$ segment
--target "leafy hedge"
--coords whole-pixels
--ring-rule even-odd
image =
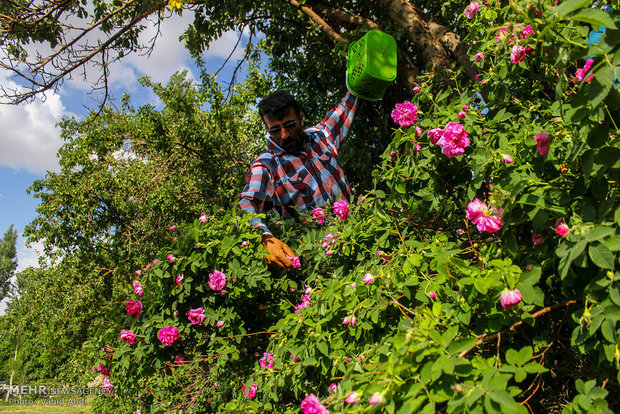
[[[411,101],[394,110],[394,139],[373,174],[376,189],[353,200],[349,219],[341,219],[329,210],[324,225],[309,216],[272,225],[277,236],[290,245],[301,259],[301,268],[279,273],[266,269],[259,234],[234,210],[208,212],[192,224],[171,230],[171,244],[139,275],[127,275],[127,300],[140,300],[143,307],[138,318],[127,313],[123,303],[110,318],[112,326],[97,345],[99,361],[112,370],[106,384],[116,394],[97,400],[98,411],[123,410],[203,412],[299,412],[303,400],[303,411],[428,413],[443,412],[613,412],[619,402],[606,393],[618,387],[620,298],[618,265],[620,210],[619,91],[614,85],[614,72],[620,64],[618,17],[584,1],[570,0],[553,7],[539,2],[522,2],[501,8],[498,4],[479,5],[469,21],[470,54],[481,75],[475,84],[464,88],[456,75],[454,86],[439,94],[431,93],[430,78],[413,91]],[[598,45],[587,45],[588,25],[607,27]],[[179,337],[166,347],[158,338],[161,328],[177,327]],[[227,285],[214,289],[208,284],[215,270],[225,273]],[[120,330],[130,330],[137,336],[133,345],[120,340]],[[145,295],[138,298],[131,285],[137,279]],[[193,308],[199,318],[185,316]],[[312,393],[319,399],[305,400]]]

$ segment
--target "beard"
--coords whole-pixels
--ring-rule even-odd
[[[282,147],[287,154],[293,154],[301,152],[305,150],[305,146],[307,139],[306,135],[302,130],[300,133],[294,136],[290,136],[282,142]]]

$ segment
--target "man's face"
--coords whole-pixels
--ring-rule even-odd
[[[304,150],[306,141],[306,137],[303,130],[303,114],[296,115],[295,111],[292,107],[287,114],[281,119],[276,119],[265,117],[263,119],[271,137],[285,152],[293,154]]]

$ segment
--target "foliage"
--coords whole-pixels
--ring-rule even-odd
[[[11,279],[14,275],[17,265],[17,255],[16,248],[17,232],[13,229],[13,225],[11,225],[0,241],[0,300],[4,299],[9,292],[11,284]]]
[[[156,253],[158,261],[137,278],[144,288],[143,309],[138,319],[125,313],[122,302],[109,318],[111,325],[90,352],[111,368],[110,377],[118,397],[146,411],[239,412],[299,412],[300,401],[314,393],[331,412],[561,412],[617,412],[618,400],[607,389],[616,390],[620,379],[618,265],[620,210],[619,183],[618,89],[612,86],[614,69],[618,66],[618,19],[582,1],[566,1],[557,6],[528,2],[483,6],[472,20],[459,16],[471,40],[469,55],[484,54],[477,63],[481,79],[464,87],[459,76],[444,93],[433,93],[431,74],[411,98],[420,115],[414,126],[394,129],[393,140],[382,156],[382,164],[371,173],[376,188],[353,201],[351,217],[345,221],[332,214],[324,226],[307,217],[278,224],[275,235],[291,245],[301,259],[302,269],[269,273],[263,261],[259,234],[228,208],[178,228],[178,240]],[[448,158],[429,131],[459,121],[470,138],[464,154]],[[489,204],[479,214],[501,218],[500,230],[482,231],[472,221],[476,199]],[[559,400],[554,377],[565,370],[575,386],[567,400]],[[589,29],[584,23],[608,27],[599,45],[585,46]],[[179,339],[166,347],[157,337],[160,329],[173,325],[180,333]],[[511,307],[499,302],[505,290],[519,290],[523,301]],[[592,56],[594,79],[576,79],[576,72]],[[208,283],[215,270],[226,273],[226,287],[215,289]],[[203,307],[205,320],[193,325],[185,313]],[[552,139],[548,152],[533,137],[544,130]],[[120,331],[130,329],[138,336],[134,345],[120,341]],[[125,288],[125,299],[138,300],[129,281]],[[369,397],[378,392],[384,402],[369,406]],[[353,391],[362,398],[357,403],[346,402]],[[272,368],[259,360],[273,358]],[[581,363],[569,360],[575,351]],[[248,392],[256,383],[257,396]],[[567,224],[568,234],[557,226]]]

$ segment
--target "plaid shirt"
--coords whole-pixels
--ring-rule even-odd
[[[262,151],[251,167],[246,178],[246,185],[239,197],[239,207],[246,212],[256,213],[274,210],[285,218],[298,217],[295,207],[305,211],[337,200],[340,195],[348,200],[351,194],[351,190],[338,159],[339,149],[344,141],[360,102],[358,98],[348,92],[341,102],[329,112],[320,123],[304,130],[307,137],[306,150],[295,155],[287,153],[269,137],[267,149]],[[267,226],[262,220],[254,219],[251,223],[269,233]]]

